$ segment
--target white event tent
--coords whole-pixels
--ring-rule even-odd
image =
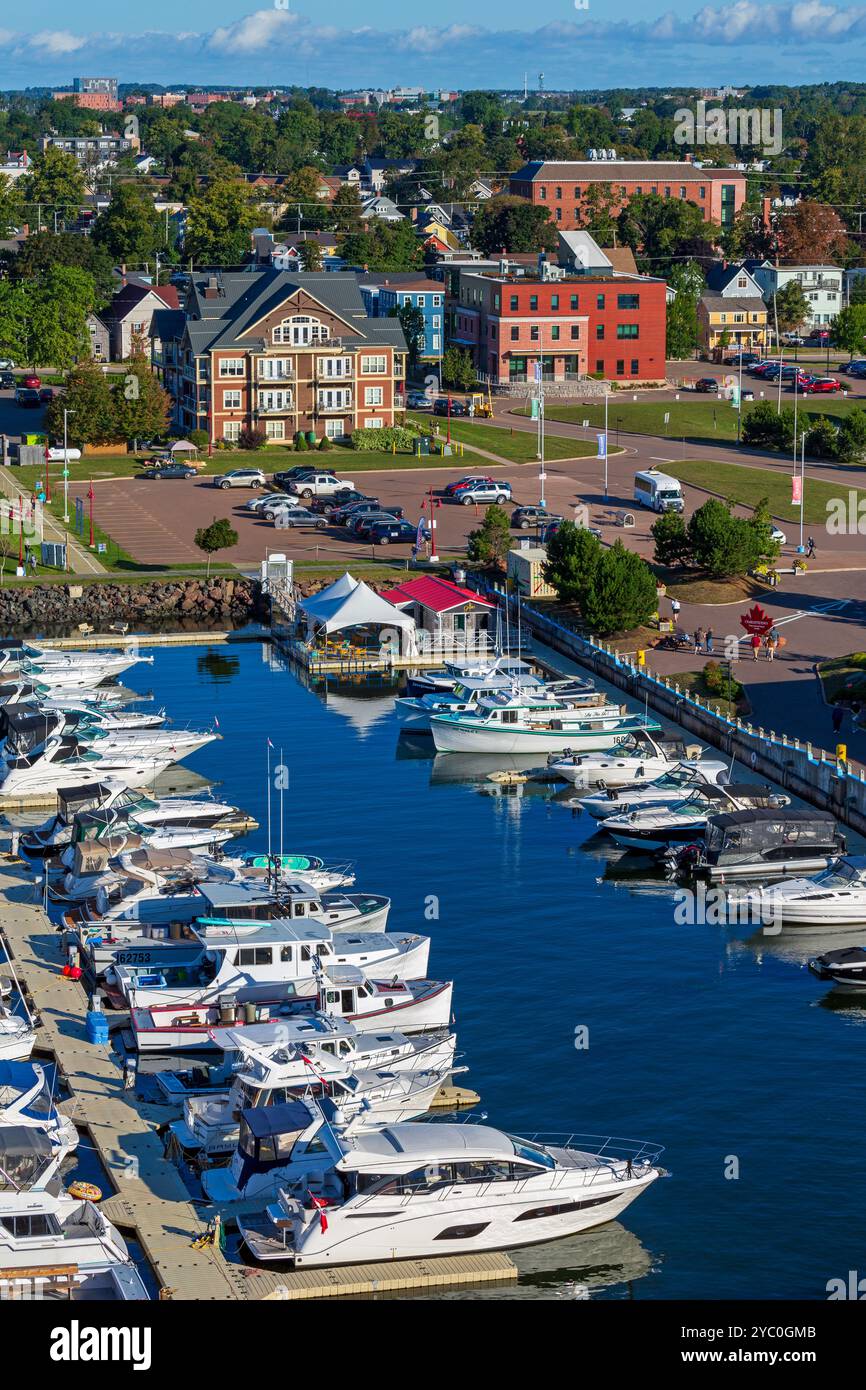
[[[403,655],[413,655],[417,650],[415,638],[416,621],[376,593],[365,582],[356,580],[347,572],[343,577],[310,597],[299,602],[297,606],[307,625],[307,640],[311,641],[319,634],[329,635],[352,628],[392,628],[402,632]]]

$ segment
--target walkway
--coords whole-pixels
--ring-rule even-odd
[[[77,541],[71,531],[67,531],[64,525],[53,517],[48,509],[43,508],[43,532],[45,541],[66,543],[68,564],[71,573],[77,575],[89,575],[105,573],[105,566],[86,548]],[[31,493],[20,485],[11,468],[0,467],[0,490],[15,502],[20,498],[30,498]]]

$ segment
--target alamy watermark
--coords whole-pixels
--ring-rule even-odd
[[[743,145],[761,147],[765,156],[780,154],[783,147],[782,108],[739,108],[707,107],[706,101],[698,99],[695,110],[680,107],[674,114],[674,142],[680,145],[697,146],[732,146]]]

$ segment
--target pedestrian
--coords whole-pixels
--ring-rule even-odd
[[[843,705],[837,702],[833,707],[832,712],[832,726],[834,734],[838,736],[844,719],[845,709]]]
[[[711,655],[713,651],[713,633],[712,629],[708,627],[705,634],[706,652]]]
[[[811,558],[815,553],[815,543],[814,538],[810,535],[807,539],[807,558]]]
[[[31,575],[36,575],[37,571],[37,562],[34,554],[31,549],[29,556],[29,566]]]
[[[758,633],[753,633],[750,640],[753,653],[753,659],[756,663],[759,658],[759,652],[761,645],[761,639]]]
[[[774,660],[776,645],[776,640],[771,631],[766,640],[767,654],[767,660],[771,662]]]
[[[703,629],[697,628],[694,633],[694,650],[695,654],[699,653],[703,647],[704,637]]]
[[[862,707],[861,702],[857,699],[855,699],[850,702],[850,709],[852,720],[852,725],[856,726],[858,723],[860,715],[862,711]]]
[[[681,606],[680,601],[674,597],[671,597],[670,601],[672,616],[676,621],[680,612]]]

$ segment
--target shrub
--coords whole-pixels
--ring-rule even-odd
[[[325,452],[329,451],[332,447],[332,440],[326,435],[319,441],[318,448],[320,451]]]
[[[809,453],[816,457],[832,459],[838,457],[839,447],[839,430],[827,417],[819,416],[813,423],[807,434],[806,441],[806,447]]]
[[[199,449],[207,449],[210,441],[208,431],[200,429],[195,429],[188,432],[187,439]]]
[[[238,447],[244,450],[259,450],[267,443],[267,436],[265,430],[260,428],[248,428],[244,427],[240,432],[238,439]]]
[[[704,685],[708,692],[714,695],[723,695],[726,689],[727,675],[718,662],[714,661],[708,661],[703,668],[703,679]]]
[[[302,452],[308,450],[308,443],[305,434],[299,431],[295,436],[295,447],[297,450]]]
[[[356,429],[351,436],[352,448],[358,451],[387,451],[395,447],[398,451],[409,452],[413,449],[418,430],[407,426],[396,426],[377,429]]]

